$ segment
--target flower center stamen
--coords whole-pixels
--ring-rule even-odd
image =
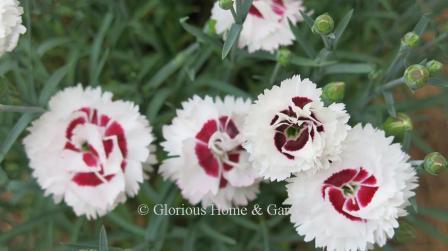
[[[306,145],[309,140],[313,140],[316,133],[319,133],[325,131],[323,125],[316,117],[308,104],[313,101],[306,97],[298,97],[300,96],[292,98],[292,104],[288,108],[277,113],[272,120],[270,126],[275,129],[274,142],[277,150],[290,160],[294,159],[293,152],[299,151]]]

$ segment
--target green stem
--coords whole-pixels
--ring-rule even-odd
[[[404,83],[404,82],[403,78],[400,78],[393,80],[381,86],[375,90],[375,93],[379,94],[380,93],[387,90],[392,89]]]
[[[234,7],[233,7],[230,9],[235,22],[238,23],[238,18]]]
[[[382,85],[374,90],[365,100],[365,101],[360,104],[359,107],[360,111],[362,109],[369,103],[378,95],[385,91],[392,89],[403,84],[404,83],[403,78],[399,78],[388,82],[386,84]]]
[[[45,109],[40,107],[24,106],[16,106],[4,105],[0,104],[0,112],[7,112],[26,113],[41,113],[45,112]]]

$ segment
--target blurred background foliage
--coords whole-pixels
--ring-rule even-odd
[[[401,77],[406,66],[434,58],[448,64],[448,0],[360,0],[304,1],[307,8],[315,11],[311,18],[326,11],[335,19],[336,25],[349,21],[336,48],[324,56],[321,50],[324,46],[320,37],[311,33],[305,21],[293,28],[299,41],[289,48],[294,54],[290,65],[276,64],[276,55],[265,53],[249,54],[242,50],[233,49],[225,60],[220,59],[223,43],[207,26],[213,1],[175,0],[24,0],[24,22],[28,29],[15,52],[7,54],[0,59],[0,104],[26,106],[27,113],[0,113],[0,250],[106,250],[107,242],[110,250],[290,250],[314,250],[313,243],[306,244],[296,233],[287,216],[175,216],[137,215],[137,205],[144,203],[151,207],[159,202],[175,206],[188,206],[175,186],[155,174],[142,185],[140,193],[103,218],[93,221],[77,216],[64,204],[55,205],[50,198],[44,197],[43,192],[32,178],[21,142],[27,126],[47,104],[49,98],[59,89],[79,83],[100,87],[114,93],[116,99],[133,100],[151,121],[157,137],[161,139],[161,126],[170,122],[181,102],[194,94],[205,95],[233,95],[254,98],[264,89],[296,73],[309,77],[321,86],[333,81],[345,81],[347,90],[344,100],[352,117],[350,123],[369,122],[379,127],[391,113],[405,112],[415,121],[415,128],[405,139],[405,148],[410,150],[414,159],[422,159],[423,154],[437,150],[447,155],[448,106],[447,67],[439,78],[430,80],[432,85],[412,93],[404,84],[384,93],[375,93],[376,88],[391,80]],[[444,191],[448,188],[447,175],[433,177],[421,172],[421,186],[409,217],[402,219],[400,230],[383,250],[448,250],[448,205]],[[260,196],[254,203],[265,206],[273,203],[280,206],[287,195],[282,183],[262,184]],[[422,36],[421,44],[397,58],[402,35],[416,29]],[[159,148],[158,159],[163,160],[164,154]],[[353,8],[353,17],[348,16]]]

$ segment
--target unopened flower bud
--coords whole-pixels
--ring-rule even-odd
[[[219,0],[219,5],[222,9],[227,10],[231,10],[229,9],[233,8],[233,0]]]
[[[404,74],[404,80],[406,84],[410,89],[414,91],[426,85],[428,81],[429,76],[429,72],[427,68],[426,67],[421,65],[415,64],[416,65],[412,65],[407,68]]]
[[[328,14],[327,13],[321,15],[316,18],[314,24],[312,28],[312,32],[316,34],[326,35],[332,32],[334,28],[334,21],[332,17]]]
[[[419,35],[414,32],[408,32],[403,36],[402,41],[401,39],[403,45],[405,45],[410,48],[415,46],[416,45],[417,45],[420,40],[420,39]]]
[[[332,82],[323,87],[322,99],[327,103],[341,102],[344,97],[345,91],[345,83],[343,82]]]
[[[384,122],[383,127],[383,128],[387,135],[395,136],[396,137],[400,139],[402,139],[407,131],[413,130],[413,126],[411,118],[407,115],[403,113],[398,113],[396,117],[390,117]]]
[[[428,62],[427,62],[426,66],[429,72],[432,73],[436,73],[440,71],[443,67],[443,64],[440,62],[436,60],[432,60]]]
[[[277,54],[277,61],[280,65],[285,66],[290,64],[292,58],[292,54],[290,50],[286,49],[280,49]]]
[[[441,154],[437,152],[434,152],[427,155],[424,160],[424,169],[429,173],[433,175],[436,175],[440,173],[448,168],[448,163],[445,157]]]
[[[213,19],[210,19],[207,23],[206,30],[208,34],[212,35],[217,34],[216,29],[216,25],[217,21]]]

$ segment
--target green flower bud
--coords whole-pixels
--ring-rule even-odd
[[[420,39],[419,35],[414,32],[407,32],[403,37],[401,41],[403,45],[404,45],[411,48],[412,47],[416,46],[420,40]]]
[[[345,92],[345,83],[343,82],[332,82],[323,87],[322,99],[328,104],[330,103],[339,102],[343,100]]]
[[[412,65],[407,68],[404,74],[404,81],[409,88],[414,91],[426,85],[429,77],[429,73],[428,69],[424,66],[416,64]]]
[[[443,64],[440,62],[436,60],[432,60],[428,62],[427,62],[426,66],[430,73],[436,73],[440,71],[443,68]]]
[[[290,50],[286,49],[280,49],[277,53],[277,61],[280,65],[285,66],[290,64],[292,57],[292,52]]]
[[[424,169],[429,173],[433,175],[436,175],[444,171],[448,168],[448,163],[445,157],[441,154],[437,152],[434,152],[427,155],[424,160]]]
[[[383,128],[387,135],[395,136],[396,137],[400,139],[402,139],[407,131],[413,130],[413,126],[411,118],[407,115],[403,113],[399,113],[398,112],[397,117],[390,117],[384,122],[383,127]]]
[[[227,10],[231,10],[229,9],[233,8],[234,2],[233,4],[233,0],[219,0],[219,5],[222,9]]]
[[[216,29],[216,25],[217,21],[213,19],[210,19],[207,23],[206,30],[208,34],[212,35],[217,34]]]
[[[313,26],[312,27],[312,32],[316,34],[325,35],[327,35],[333,31],[334,27],[334,21],[332,17],[328,14],[326,13],[321,15],[316,18]]]

